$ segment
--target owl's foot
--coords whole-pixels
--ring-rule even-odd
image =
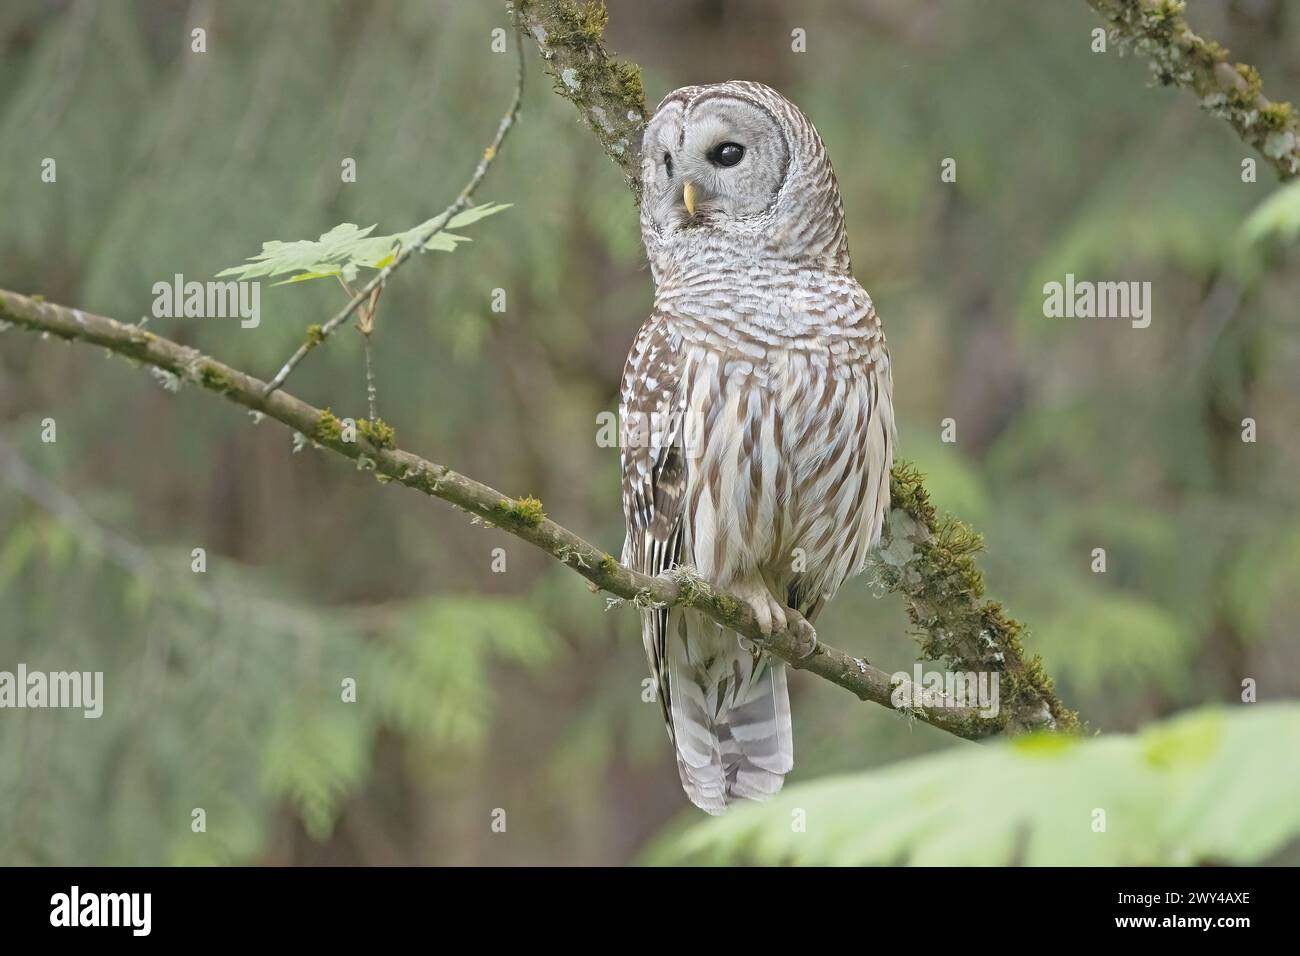
[[[772,634],[785,630],[787,626],[786,608],[772,596],[764,584],[760,583],[750,588],[740,587],[736,588],[736,594],[744,600],[751,607],[764,638],[770,638]],[[740,642],[742,647],[752,651],[754,642],[741,635]]]
[[[798,642],[799,658],[803,660],[811,656],[817,649],[818,643],[816,632],[812,624],[805,617],[798,616],[791,626],[791,630]]]

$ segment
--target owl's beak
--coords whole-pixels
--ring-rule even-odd
[[[699,196],[699,191],[695,184],[688,180],[685,180],[683,190],[683,199],[688,215],[693,216]]]

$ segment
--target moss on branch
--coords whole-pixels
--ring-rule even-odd
[[[1078,715],[1061,702],[1037,655],[1029,656],[1024,648],[1025,626],[1007,614],[1000,602],[985,599],[985,582],[975,557],[983,549],[983,537],[957,518],[940,515],[930,501],[922,475],[914,466],[900,461],[891,472],[891,497],[893,504],[874,571],[879,582],[904,598],[911,623],[919,630],[918,638],[924,659],[942,661],[956,671],[999,671],[1002,697],[999,719],[1018,731],[1047,725],[1065,731],[1082,730]]]
[[[1290,102],[1273,102],[1264,95],[1261,77],[1251,64],[1229,62],[1229,52],[1216,42],[1201,37],[1191,30],[1184,16],[1184,0],[1086,0],[1106,23],[1111,41],[1148,59],[1152,74],[1159,83],[1187,88],[1197,94],[1202,108],[1229,123],[1245,143],[1259,151],[1284,181],[1300,176],[1300,120]]]
[[[377,418],[373,421],[364,418],[357,420],[357,430],[377,448],[391,448],[395,446],[396,435],[393,427],[381,419]]]
[[[531,495],[520,499],[507,499],[494,505],[490,512],[493,523],[506,528],[537,528],[546,516],[541,501]]]

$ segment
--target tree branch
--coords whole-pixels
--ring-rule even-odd
[[[881,559],[874,571],[883,585],[904,597],[911,621],[922,632],[921,645],[926,659],[939,660],[960,671],[1000,671],[1003,715],[1008,731],[1050,727],[1072,731],[1080,728],[1079,718],[1060,701],[1037,656],[1027,656],[1022,643],[1024,626],[1006,615],[999,603],[984,599],[984,582],[974,558],[983,545],[979,535],[959,520],[939,516],[929,501],[921,473],[901,462],[891,473],[892,507],[881,543]],[[555,91],[575,105],[596,134],[605,152],[623,171],[636,199],[640,200],[639,163],[640,137],[647,113],[637,65],[616,62],[604,49],[602,35],[607,18],[602,2],[580,3],[575,0],[519,0],[518,13],[556,80]]]
[[[358,467],[373,471],[381,482],[393,481],[450,503],[552,555],[598,588],[641,607],[682,605],[698,609],[718,623],[745,636],[798,669],[807,670],[873,702],[968,739],[980,739],[1008,729],[1005,707],[996,717],[985,717],[971,707],[894,707],[891,675],[831,646],[820,644],[809,655],[791,629],[764,638],[750,607],[736,597],[717,591],[688,573],[652,578],[621,565],[615,558],[549,518],[536,498],[513,499],[452,469],[395,446],[392,437],[362,430],[354,442],[345,441],[339,419],[328,409],[319,409],[282,390],[269,390],[265,382],[167,338],[112,319],[0,290],[0,322],[13,323],[27,330],[102,347],[135,361],[166,371],[182,381],[196,383],[230,401],[280,421],[323,447],[357,462]],[[913,699],[910,686],[902,687],[905,701]],[[790,611],[791,623],[797,626],[800,616]]]
[[[1190,89],[1199,97],[1202,108],[1228,122],[1244,142],[1260,152],[1284,182],[1300,176],[1300,117],[1289,102],[1273,102],[1263,95],[1260,73],[1248,63],[1228,63],[1228,51],[1213,40],[1206,40],[1192,31],[1183,15],[1184,0],[1086,0],[1108,25],[1112,40],[1148,58],[1152,74],[1163,85],[1174,85]]]

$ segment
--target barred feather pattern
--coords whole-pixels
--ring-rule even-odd
[[[759,215],[737,219],[705,209],[687,221],[672,203],[672,176],[647,168],[648,184],[663,178],[668,192],[648,191],[643,210],[643,234],[656,282],[655,308],[628,352],[621,392],[623,498],[627,527],[623,561],[653,575],[688,565],[709,583],[747,599],[763,621],[792,606],[812,620],[847,578],[863,571],[888,509],[894,432],[889,355],[871,299],[852,276],[838,188],[821,140],[809,121],[781,95],[760,84],[735,82],[683,89],[665,98],[646,132],[648,164],[664,142],[685,141],[689,123],[707,120],[710,100],[737,101],[771,118],[775,141],[765,155],[785,156],[771,201]],[[777,792],[794,761],[785,666],[688,608],[643,611],[643,639],[684,789],[696,806],[716,814],[737,798],[766,799]]]

